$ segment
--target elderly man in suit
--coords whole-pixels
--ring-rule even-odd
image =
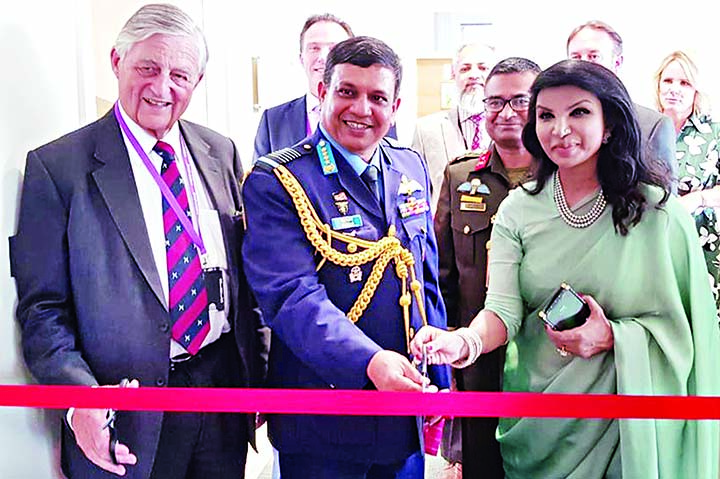
[[[367,37],[354,37],[336,45],[329,54],[320,93],[323,114],[316,134],[294,146],[259,158],[247,179],[242,193],[248,209],[248,227],[243,252],[247,277],[273,335],[267,383],[272,387],[324,389],[369,389],[420,392],[424,379],[408,359],[409,340],[423,323],[445,325],[445,311],[438,287],[437,251],[429,205],[429,183],[425,167],[418,154],[385,138],[400,103],[398,96],[402,69],[397,55],[381,41]],[[324,479],[406,478],[423,479],[419,421],[412,417],[366,417],[273,415],[268,418],[270,440],[280,453],[280,471],[283,479],[309,478]],[[441,389],[449,386],[448,370],[431,368],[430,380]]]
[[[243,171],[233,141],[199,125],[180,120],[205,69],[207,50],[203,34],[184,11],[169,5],[145,5],[131,17],[120,32],[111,53],[111,66],[118,80],[118,102],[103,118],[28,153],[17,235],[11,239],[11,262],[18,289],[17,317],[22,330],[22,346],[27,365],[41,383],[99,386],[245,387],[257,383],[263,369],[258,323],[240,264],[239,244],[242,232],[242,210],[239,183]],[[133,478],[243,478],[248,441],[253,437],[254,416],[234,414],[119,412],[112,422],[113,412],[102,409],[76,409],[68,412],[62,439],[62,467],[68,478],[107,478],[125,474]]]
[[[600,21],[590,21],[575,28],[568,37],[566,46],[568,58],[578,60],[588,61],[599,64],[611,70],[617,75],[623,63],[623,41],[620,35],[609,25]],[[675,143],[675,131],[671,120],[657,111],[635,104],[635,106],[642,137],[642,150],[647,160],[665,165],[674,176],[677,172],[677,165]]]
[[[491,46],[480,44],[466,44],[459,48],[453,63],[451,73],[456,85],[458,102],[449,110],[435,113],[418,119],[413,140],[412,146],[426,161],[430,175],[432,188],[432,206],[434,210],[437,203],[446,165],[455,158],[469,151],[482,151],[488,147],[489,139],[485,131],[485,114],[483,105],[485,78],[495,62],[495,52]]]

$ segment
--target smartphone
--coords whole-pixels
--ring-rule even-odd
[[[558,331],[562,331],[574,328],[580,326],[585,323],[590,314],[590,310],[587,302],[576,293],[567,283],[563,282],[560,286],[546,302],[544,307],[538,313],[539,317],[554,330]]]

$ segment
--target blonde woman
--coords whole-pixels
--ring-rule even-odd
[[[720,307],[720,296],[718,291],[720,258],[720,226],[717,222],[716,208],[720,207],[720,177],[718,170],[720,123],[712,122],[706,99],[698,87],[698,70],[694,62],[683,51],[675,51],[667,56],[662,62],[655,76],[657,108],[672,119],[677,133],[678,187],[681,202],[694,216],[710,275],[716,302]]]

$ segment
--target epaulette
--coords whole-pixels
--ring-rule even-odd
[[[490,161],[491,155],[491,150],[487,150],[485,151],[469,151],[451,160],[450,163],[452,165],[462,163],[469,160],[474,160],[476,163],[475,170],[480,170],[488,166]]]
[[[281,165],[288,163],[291,161],[301,157],[304,154],[292,147],[287,147],[270,153],[257,159],[254,166],[270,171]]]
[[[477,160],[483,152],[473,151],[468,151],[456,157],[451,159],[449,163],[452,164],[462,163],[469,160]]]

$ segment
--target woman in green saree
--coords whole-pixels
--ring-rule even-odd
[[[613,73],[592,63],[572,60],[558,63],[540,74],[533,85],[529,119],[523,135],[525,147],[540,161],[535,182],[513,191],[500,207],[492,233],[489,271],[490,283],[485,307],[468,327],[449,332],[427,327],[419,331],[411,346],[419,357],[425,344],[429,363],[449,363],[460,368],[472,363],[480,355],[509,342],[503,390],[560,393],[663,395],[715,395],[719,393],[720,336],[706,270],[691,218],[675,198],[668,196],[669,174],[643,162],[640,156],[640,136],[634,109],[626,89]],[[718,474],[718,428],[717,421],[609,420],[502,418],[497,429],[507,478],[716,478]],[[558,332],[544,325],[537,314],[562,281],[571,284],[589,304],[590,315],[582,326]]]

